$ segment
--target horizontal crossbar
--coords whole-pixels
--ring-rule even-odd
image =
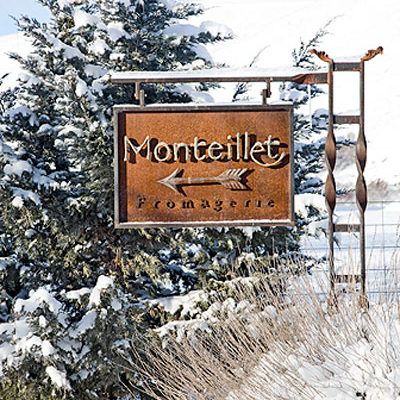
[[[333,70],[336,71],[343,72],[360,71],[361,67],[361,63],[359,62],[338,62],[333,64]]]
[[[333,120],[334,124],[359,124],[360,122],[360,116],[356,115],[334,115],[334,116]]]
[[[334,224],[334,232],[341,233],[360,232],[360,224]]]
[[[278,82],[289,81],[301,84],[306,84],[327,83],[327,72],[323,70],[316,71],[308,70],[304,68],[285,68],[281,69],[275,68],[271,69],[255,68],[229,69],[231,68],[210,69],[187,71],[142,71],[120,72],[109,72],[108,77],[109,81],[114,84],[155,83],[173,83],[216,82]]]

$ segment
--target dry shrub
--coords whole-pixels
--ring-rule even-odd
[[[326,278],[319,281],[312,275],[293,276],[287,273],[284,295],[272,289],[269,279],[259,275],[257,279],[238,279],[230,284],[235,286],[230,299],[231,307],[219,307],[209,320],[203,322],[200,329],[179,334],[179,340],[171,336],[163,338],[162,344],[156,339],[143,341],[142,336],[133,342],[132,371],[139,371],[139,389],[154,399],[171,400],[222,400],[333,399],[400,399],[400,322],[397,296],[376,298],[368,310],[359,307],[359,296],[356,286],[348,286],[348,291],[337,297],[337,307],[328,307]],[[391,280],[393,288],[397,288],[397,277]],[[226,298],[219,298],[220,304],[226,304]]]

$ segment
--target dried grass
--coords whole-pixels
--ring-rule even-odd
[[[247,280],[237,280],[232,296],[237,304],[247,305],[230,312],[225,310],[216,315],[218,322],[212,324],[208,323],[206,329],[189,332],[178,341],[172,336],[160,346],[159,340],[145,340],[140,336],[141,351],[137,345],[132,347],[131,367],[141,377],[140,390],[157,400],[248,400],[307,399],[325,398],[331,389],[354,392],[354,398],[366,398],[362,387],[353,389],[351,381],[332,383],[340,367],[349,364],[346,349],[362,341],[382,346],[381,353],[387,357],[384,363],[389,371],[400,362],[400,349],[389,349],[391,342],[400,342],[400,328],[390,332],[391,337],[382,341],[382,329],[377,326],[376,312],[372,318],[370,311],[359,308],[359,297],[356,286],[349,286],[347,292],[338,297],[338,308],[328,308],[326,277],[319,280],[306,274],[294,276],[289,271],[285,278],[285,291],[277,293],[269,278],[258,274],[259,279],[255,285],[250,285]],[[376,299],[379,309],[379,321],[389,326],[399,320],[398,296],[392,296],[390,300],[386,298]],[[365,373],[364,381],[374,374],[374,362],[366,357],[361,366],[357,365],[361,375]],[[393,383],[393,390],[398,390],[398,383],[377,376],[372,382],[378,388]],[[332,377],[329,388],[323,386],[321,376]],[[397,280],[391,283],[397,288]]]

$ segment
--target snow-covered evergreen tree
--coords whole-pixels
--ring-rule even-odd
[[[132,102],[133,88],[111,86],[102,77],[110,70],[164,70],[206,67],[210,62],[197,55],[203,44],[224,38],[225,33],[210,33],[205,25],[192,34],[180,34],[178,27],[181,20],[202,11],[195,5],[159,0],[38,0],[52,15],[48,25],[24,16],[17,21],[19,28],[32,41],[34,50],[26,59],[14,54],[24,70],[17,89],[1,93],[0,160],[0,276],[2,284],[0,296],[0,398],[5,399],[93,398],[115,399],[127,393],[115,364],[115,348],[126,346],[133,329],[146,326],[148,318],[139,299],[159,294],[180,293],[192,288],[196,280],[195,274],[185,269],[183,263],[192,240],[191,232],[154,230],[115,231],[113,227],[112,127],[111,118],[113,104]],[[148,85],[146,102],[188,101],[190,97],[171,86]]]
[[[0,279],[3,284],[0,294],[0,396],[4,400],[65,398],[70,399],[117,399],[126,394],[125,378],[115,366],[117,350],[126,347],[133,330],[164,323],[173,316],[153,304],[158,296],[182,295],[199,288],[215,288],[223,281],[243,273],[249,264],[268,265],[272,254],[297,247],[298,231],[281,230],[281,241],[277,240],[277,229],[262,229],[248,235],[244,229],[164,230],[143,230],[115,231],[113,227],[112,108],[113,104],[133,102],[133,87],[111,86],[103,77],[110,70],[164,70],[208,67],[210,61],[199,56],[203,44],[225,38],[227,31],[209,33],[207,23],[194,30],[178,28],[181,20],[202,11],[189,3],[180,4],[172,0],[37,0],[49,9],[52,19],[47,25],[25,16],[17,21],[19,27],[33,42],[34,50],[27,59],[14,55],[24,68],[18,87],[0,94]],[[189,94],[170,85],[146,85],[146,102],[185,102],[202,93],[192,87]],[[310,191],[310,169],[296,171],[297,182],[302,191]],[[310,167],[318,167],[317,146],[308,148]],[[297,129],[305,134],[309,128],[303,119],[296,119]],[[146,300],[151,304],[150,312],[145,308]]]

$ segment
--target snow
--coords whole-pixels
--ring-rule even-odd
[[[85,96],[88,92],[88,88],[86,84],[82,79],[78,78],[76,80],[75,94],[79,97]]]
[[[0,36],[0,78],[4,75],[8,73],[9,74],[4,80],[0,87],[1,90],[6,90],[6,89],[15,87],[15,84],[19,74],[21,73],[21,68],[18,62],[9,58],[7,54],[14,52],[19,53],[22,57],[26,57],[32,49],[30,42],[24,37],[22,33]]]
[[[74,24],[77,29],[84,27],[88,25],[101,28],[105,28],[105,26],[102,22],[100,18],[95,15],[91,14],[88,13],[81,9],[76,9],[74,12]]]
[[[13,329],[14,331],[14,335],[15,339],[22,339],[26,337],[31,334],[31,328],[26,318],[21,318],[23,319],[18,320],[11,324],[5,324],[7,329],[7,325],[11,325],[9,326],[8,327],[10,334]]]
[[[130,35],[125,31],[124,26],[122,22],[110,22],[107,26],[107,28],[108,34],[112,41],[116,42],[118,40],[122,37],[131,38],[131,35]]]
[[[108,37],[115,42],[122,37],[130,38],[131,37],[124,29],[123,23],[119,22],[110,22],[107,26],[102,22],[101,18],[93,14],[88,13],[81,9],[76,9],[74,12],[74,24],[77,29],[87,26],[91,26],[98,29],[102,30],[108,33]],[[100,45],[98,42],[97,45],[93,45],[100,51]],[[104,44],[102,44],[102,48],[106,48]],[[98,54],[103,54],[104,53],[96,52]]]
[[[41,338],[35,335],[29,334],[19,340],[15,348],[16,351],[19,352],[21,351],[24,354],[29,353],[34,347],[39,348],[41,348],[42,344],[42,342]]]
[[[388,400],[399,399],[399,385],[400,369],[399,365],[400,325],[396,306],[394,302],[389,305],[372,304],[369,311],[356,321],[346,305],[342,315],[338,320],[327,318],[330,327],[315,327],[316,331],[303,332],[306,343],[292,346],[281,343],[271,343],[271,349],[260,360],[258,364],[248,376],[240,389],[230,393],[227,400],[234,400],[255,398],[262,400],[273,398],[289,398],[323,400],[321,399],[340,400],[358,399],[357,393],[364,393],[366,399],[377,400]],[[269,371],[279,364],[280,374],[272,375]],[[313,350],[308,346],[314,342],[318,350]],[[327,341],[320,347],[320,340]],[[261,389],[267,383],[264,394]],[[328,329],[325,333],[322,329]]]
[[[114,52],[110,54],[110,60],[115,61],[119,60],[121,61],[125,58],[125,54],[121,53]]]
[[[81,288],[81,289],[70,291],[66,293],[66,298],[72,300],[81,300],[81,297],[91,293],[91,290],[88,288]]]
[[[40,316],[39,317],[39,326],[43,328],[45,328],[47,326],[47,322],[46,318],[42,315]]]
[[[169,26],[164,30],[164,34],[168,37],[173,36],[179,37],[188,36],[196,36],[198,35],[202,32],[200,28],[196,26],[188,24],[174,24]]]
[[[24,172],[32,173],[32,168],[31,164],[27,161],[23,160],[16,160],[11,164],[6,164],[3,170],[5,175],[16,175],[20,177],[21,177]]]
[[[111,301],[111,307],[112,307],[114,311],[118,311],[122,309],[122,303],[117,300],[113,298]]]
[[[200,30],[203,32],[210,32],[213,36],[230,37],[234,35],[234,33],[231,28],[230,28],[226,25],[221,24],[213,21],[205,21],[200,24]]]
[[[98,278],[98,279],[96,284],[94,288],[93,288],[89,298],[89,308],[91,307],[100,305],[101,297],[101,292],[106,289],[112,286],[113,286],[113,278],[102,275]]]
[[[40,288],[35,291],[31,291],[29,298],[25,300],[23,299],[17,299],[15,303],[14,308],[15,312],[19,313],[23,311],[28,313],[32,313],[38,308],[46,304],[51,312],[57,313],[60,309],[62,304],[54,298],[55,297],[44,288]]]
[[[46,367],[46,372],[47,374],[50,378],[53,384],[55,384],[57,387],[62,388],[70,389],[70,385],[66,377],[66,373],[58,370],[54,367],[53,366],[50,366]]]
[[[222,81],[241,81],[251,80],[260,82],[264,82],[267,77],[275,78],[276,81],[280,78],[287,78],[294,77],[298,75],[310,73],[309,69],[287,66],[270,68],[250,68],[246,67],[236,68],[214,68],[199,70],[190,70],[164,71],[112,72],[104,77],[109,79],[114,83],[126,83],[144,80],[154,82],[161,80],[182,81],[188,82],[203,81],[218,79]],[[321,70],[321,73],[327,70]]]
[[[65,44],[60,40],[56,38],[50,37],[47,38],[54,50],[59,52],[63,54],[65,58],[70,59],[76,58],[84,60],[86,60],[86,58],[78,48],[70,46]]]
[[[228,26],[221,24],[216,23],[212,21],[204,21],[198,26],[190,24],[181,23],[173,24],[167,27],[163,32],[168,38],[174,36],[178,38],[185,36],[197,36],[202,33],[209,32],[214,36],[229,37],[233,35],[232,30]]]
[[[13,193],[13,197],[12,204],[16,207],[22,207],[24,200],[28,200],[28,199],[34,202],[35,204],[40,205],[41,203],[40,198],[38,194],[31,191],[22,189],[15,187],[12,188]]]
[[[18,208],[22,208],[24,206],[24,202],[22,197],[18,196],[16,196],[16,198],[15,196],[11,202],[12,206]]]
[[[85,333],[88,329],[92,329],[95,325],[96,320],[97,316],[98,315],[96,310],[89,310],[83,317],[75,330],[71,335],[72,337],[76,338]]]
[[[295,195],[295,212],[301,214],[304,216],[308,215],[307,214],[307,206],[313,205],[313,206],[318,208],[322,210],[326,210],[325,203],[325,197],[321,195],[317,195],[313,194],[303,193],[304,194],[299,194]]]
[[[199,310],[197,307],[199,302],[206,300],[207,297],[203,290],[196,290],[192,291],[186,295],[180,296],[174,296],[164,297],[158,298],[149,302],[151,304],[157,304],[161,306],[164,310],[172,315],[174,315],[177,311],[181,309],[180,315],[182,318],[191,313],[195,310]]]
[[[107,71],[103,68],[102,67],[90,64],[87,64],[84,69],[86,75],[91,76],[94,78],[99,78],[103,76]]]
[[[44,357],[48,357],[55,353],[55,349],[52,345],[48,340],[45,340],[41,343],[42,353]]]
[[[89,46],[89,50],[95,54],[99,55],[103,55],[107,50],[111,50],[110,48],[104,40],[100,38],[96,38]]]
[[[18,105],[6,111],[5,115],[11,119],[15,118],[17,115],[21,115],[25,117],[29,117],[29,121],[32,126],[36,124],[37,120],[36,116],[35,115],[27,106],[23,105]]]

